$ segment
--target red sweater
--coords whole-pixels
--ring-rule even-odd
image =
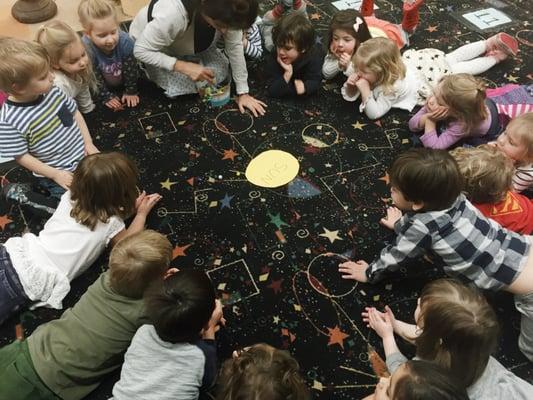
[[[507,229],[520,233],[530,235],[533,231],[533,200],[523,195],[508,191],[504,200],[496,204],[484,203],[486,204],[474,204],[481,212],[485,216],[494,220]]]

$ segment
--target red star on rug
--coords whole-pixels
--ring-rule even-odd
[[[389,185],[390,184],[390,180],[388,172],[386,172],[385,175],[377,179],[384,181],[385,183],[385,184]]]
[[[271,284],[267,286],[269,288],[273,290],[275,294],[277,294],[281,292],[281,285],[283,281],[283,279],[278,279],[280,280],[272,280]]]
[[[320,148],[310,145],[306,145],[308,146],[304,146],[304,153],[316,154],[320,152]]]
[[[177,258],[175,257],[186,256],[185,251],[186,249],[192,245],[193,244],[189,244],[182,246],[178,246],[178,245],[174,247],[172,255],[172,259],[173,259]]]
[[[436,32],[438,30],[438,26],[430,26],[424,30],[427,30],[425,31],[431,32],[429,33]]]
[[[327,328],[329,332],[329,339],[328,346],[330,346],[334,344],[339,344],[343,350],[344,348],[344,344],[343,342],[345,338],[349,337],[349,335],[341,331],[339,327],[335,325],[335,328]]]
[[[14,222],[6,215],[0,215],[0,226],[2,230],[4,230],[6,225],[11,224],[9,223]]]
[[[234,161],[235,156],[239,155],[232,149],[228,149],[230,150],[224,150],[224,155],[221,160],[230,159],[233,161]]]

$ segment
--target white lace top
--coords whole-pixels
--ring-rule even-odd
[[[125,225],[121,218],[115,216],[111,217],[107,223],[98,223],[93,232],[87,227],[76,222],[70,215],[72,204],[69,190],[62,197],[57,209],[39,234],[28,233],[20,237],[9,238],[5,244],[14,268],[18,275],[26,295],[33,301],[40,302],[39,306],[43,305],[58,309],[62,308],[62,300],[70,290],[70,281],[85,271],[99,256],[113,237],[124,229]]]

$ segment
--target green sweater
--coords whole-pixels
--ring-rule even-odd
[[[104,376],[121,366],[124,354],[138,328],[147,321],[144,316],[143,299],[132,299],[117,294],[110,285],[108,272],[104,272],[72,308],[65,311],[60,319],[49,322],[39,327],[27,340],[30,354],[35,370],[45,384],[58,396],[64,399],[71,400],[83,398],[96,388]]]

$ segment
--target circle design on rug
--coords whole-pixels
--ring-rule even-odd
[[[255,199],[260,197],[261,195],[261,193],[259,191],[253,190],[249,192],[249,198],[251,199]]]
[[[275,260],[281,260],[285,258],[285,255],[283,251],[279,250],[275,250],[272,254],[272,259]]]
[[[282,186],[292,181],[298,173],[299,169],[299,162],[292,154],[279,150],[268,150],[261,153],[250,161],[246,169],[245,174],[248,181],[257,186],[268,188],[274,188]]]
[[[313,146],[319,148],[324,148],[332,146],[339,142],[339,131],[332,126],[328,124],[322,123],[314,123],[308,125],[303,129],[301,134],[302,138],[305,143]]]
[[[334,298],[341,298],[353,292],[358,284],[352,280],[343,279],[338,269],[338,264],[345,261],[350,261],[346,256],[334,253],[325,253],[317,256],[309,263],[307,270],[307,275],[309,283],[314,290],[327,297]]]
[[[215,117],[214,122],[217,129],[224,133],[236,135],[247,131],[253,126],[254,122],[253,116],[249,112],[242,113],[237,109],[228,109],[230,110],[225,110],[220,113]],[[231,127],[232,131],[227,127]],[[236,113],[237,117],[234,117]]]

